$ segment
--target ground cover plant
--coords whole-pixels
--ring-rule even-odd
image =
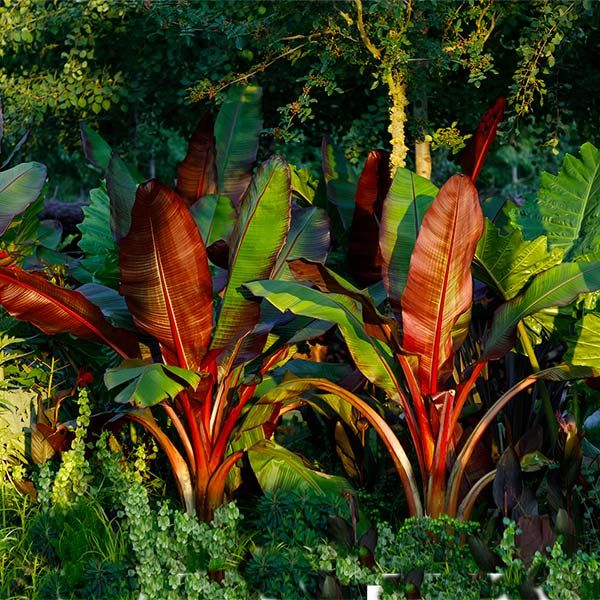
[[[25,136],[0,167],[0,440],[1,558],[0,594],[4,597],[195,598],[365,598],[368,585],[379,585],[385,597],[516,597],[594,598],[600,591],[598,559],[600,320],[599,150],[589,142],[564,158],[557,174],[541,173],[538,191],[515,203],[508,194],[490,195],[481,183],[509,102],[498,97],[469,136],[448,128],[446,142],[460,154],[461,169],[448,159],[432,182],[422,160],[431,141],[403,130],[407,67],[391,67],[394,48],[365,24],[376,17],[356,1],[356,21],[361,42],[383,70],[375,75],[390,91],[393,153],[372,149],[359,172],[355,146],[347,150],[329,135],[322,139],[320,172],[294,166],[285,156],[274,156],[262,124],[263,89],[241,77],[220,89],[221,108],[201,115],[168,185],[159,180],[171,167],[152,159],[148,177],[109,144],[90,122],[80,124],[82,150],[99,182],[82,209],[76,230],[39,216],[50,195],[45,166],[33,160],[16,164],[28,142]],[[405,134],[416,138],[415,172],[404,167]]]

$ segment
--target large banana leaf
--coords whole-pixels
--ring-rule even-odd
[[[330,242],[329,221],[325,210],[314,207],[297,208],[292,211],[290,229],[283,247],[270,278],[293,280],[294,278],[289,269],[287,261],[303,257],[314,262],[324,263],[327,257]]]
[[[82,234],[79,246],[84,255],[75,268],[74,275],[80,281],[86,283],[98,282],[114,288],[118,286],[119,278],[118,255],[118,248],[113,238],[110,223],[110,201],[104,186],[90,191],[90,201],[88,205],[83,207],[84,218],[78,227]]]
[[[433,395],[443,386],[447,377],[453,370],[454,343],[452,338],[453,328],[459,318],[469,311],[472,301],[472,281],[470,269],[477,243],[483,231],[483,215],[480,207],[478,193],[469,177],[454,174],[442,187],[424,217],[411,259],[406,285],[401,299],[403,332],[403,345],[406,351],[419,356],[418,379],[423,393]]]
[[[214,134],[214,122],[211,114],[207,111],[201,119],[189,142],[187,154],[177,170],[177,185],[176,190],[189,207],[204,196],[217,194],[216,144]]]
[[[134,330],[135,328],[124,298],[115,289],[99,284],[91,283],[87,283],[77,288],[77,291],[82,294],[89,300],[99,307],[105,317],[107,317],[111,323],[125,329]]]
[[[231,87],[217,117],[215,124],[215,132],[217,156],[218,184],[219,193],[229,196],[234,206],[238,205],[250,182],[251,178],[252,167],[256,159],[259,140],[259,134],[262,128],[261,105],[262,89],[256,85],[240,86]]]
[[[131,213],[136,197],[136,188],[141,179],[133,174],[124,162],[116,153],[112,153],[106,172],[106,186],[110,202],[110,224],[114,238],[118,241],[124,237],[129,231],[131,224]]]
[[[489,149],[495,137],[498,126],[502,120],[506,106],[506,100],[501,96],[485,113],[474,134],[470,139],[462,153],[461,158],[463,173],[471,177],[472,181],[475,182],[487,155]]]
[[[30,162],[20,164],[10,169],[0,172],[0,236],[5,232],[14,216],[24,211],[39,195],[46,178],[46,167],[40,163]]]
[[[228,242],[234,227],[236,217],[236,213],[228,196],[216,195],[210,195],[202,198],[190,207],[190,211],[193,216],[200,231],[201,235],[206,247],[218,241],[222,240]]]
[[[255,296],[263,297],[282,312],[288,310],[292,313],[316,319],[329,321],[338,325],[356,365],[367,378],[392,396],[397,393],[397,382],[396,369],[390,349],[376,338],[366,332],[359,306],[355,301],[343,295],[331,293],[327,294],[294,282],[276,281],[257,281],[245,285]]]
[[[291,187],[289,170],[286,163],[280,158],[273,158],[260,167],[241,205],[238,219],[231,237],[229,267],[229,281],[224,295],[212,344],[214,349],[223,349],[229,346],[251,330],[259,319],[259,304],[247,299],[242,292],[242,284],[257,279],[269,278],[285,240],[290,226],[290,217]]]
[[[17,267],[7,268],[0,267],[0,303],[15,319],[27,321],[49,334],[70,333],[81,338],[104,342],[125,358],[138,356],[138,349],[136,336],[124,330],[112,327],[104,317],[99,308],[78,292],[58,287],[39,274],[31,274]]]
[[[322,166],[327,189],[327,196],[330,203],[334,205],[341,223],[342,233],[350,228],[353,218],[357,179],[343,152],[334,147],[330,138],[325,136],[322,143]]]
[[[182,199],[173,191],[154,179],[138,187],[132,214],[130,232],[120,242],[121,292],[125,297],[135,323],[140,329],[156,338],[160,343],[167,363],[193,370],[199,370],[210,341],[213,321],[212,308],[212,284],[206,251],[196,224]]]
[[[566,155],[561,169],[557,176],[543,172],[540,179],[540,187],[535,208],[518,219],[527,239],[543,234],[547,236],[550,247],[561,247],[568,261],[585,254],[593,254],[600,255],[600,151],[589,142],[581,146],[580,159],[568,154]]]
[[[500,307],[495,313],[491,331],[484,350],[483,358],[497,358],[508,352],[514,343],[516,328],[520,320],[547,307],[554,306],[565,306],[574,300],[579,294],[600,289],[600,261],[584,263],[566,263],[558,265],[536,276],[531,283],[523,293]]]
[[[410,258],[419,232],[423,216],[431,204],[438,190],[429,180],[419,176],[406,169],[399,168],[396,172],[383,206],[379,238],[382,260],[382,275],[390,301],[395,310],[399,310],[399,301],[406,284],[410,262]]]
[[[255,475],[263,491],[289,491],[308,490],[317,494],[330,496],[337,498],[345,492],[352,490],[348,482],[340,477],[328,475],[314,470],[297,455],[272,441],[265,440],[248,451],[249,460]]]
[[[380,150],[372,150],[368,155],[357,184],[354,213],[349,233],[348,248],[348,268],[353,277],[362,285],[368,285],[381,280],[381,252],[379,246],[379,226],[381,219],[384,200],[391,184],[389,154]]]
[[[486,219],[484,233],[478,244],[473,265],[473,276],[484,282],[488,287],[505,300],[509,300],[518,294],[532,277],[560,263],[563,256],[563,250],[557,247],[547,251],[547,238],[543,235],[531,241],[524,241],[519,230],[511,227],[508,234],[504,234],[490,221]]]

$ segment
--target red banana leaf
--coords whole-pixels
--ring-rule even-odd
[[[176,190],[189,207],[199,199],[206,195],[217,194],[216,144],[214,134],[214,121],[210,113],[206,112],[201,119],[190,140],[187,153],[182,163],[177,168],[177,183]]]
[[[372,150],[368,155],[357,186],[353,219],[349,232],[348,259],[349,270],[360,285],[367,286],[380,280],[382,259],[379,244],[379,225],[382,213],[383,203],[391,184],[391,179],[389,165],[389,154],[381,150]]]
[[[121,289],[136,325],[159,341],[166,363],[198,371],[209,344],[213,323],[212,283],[206,251],[194,219],[182,199],[173,191],[156,180],[139,185],[131,218],[131,228],[128,235],[120,241]]]
[[[474,134],[463,151],[461,157],[463,173],[470,176],[471,180],[475,182],[487,155],[489,149],[496,135],[498,126],[503,118],[506,106],[506,102],[503,97],[499,97],[494,104],[486,111]]]
[[[18,267],[5,268],[0,266],[0,304],[16,319],[30,322],[47,334],[69,333],[84,339],[105,342],[124,358],[139,356],[139,350],[136,336],[128,331],[111,326],[97,306],[85,298],[81,293],[56,286],[41,275],[29,273]]]
[[[403,330],[403,346],[407,352],[419,356],[418,378],[422,393],[432,395],[444,386],[445,380],[452,371],[454,350],[452,331],[457,320],[469,310],[472,302],[472,281],[470,268],[478,241],[482,234],[484,221],[477,192],[470,178],[458,174],[451,177],[440,190],[424,217],[411,259],[406,286],[401,299]]]

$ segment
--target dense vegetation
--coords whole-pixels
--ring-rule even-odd
[[[600,501],[600,152],[596,133],[597,103],[596,74],[584,68],[598,46],[598,7],[586,2],[299,2],[57,2],[45,0],[6,1],[0,12],[0,152],[0,503],[0,598],[365,598],[368,585],[380,585],[385,597],[509,597],[592,598],[600,595],[598,512]]]

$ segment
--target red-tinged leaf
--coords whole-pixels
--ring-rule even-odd
[[[124,358],[139,356],[139,351],[136,336],[122,329],[112,327],[97,306],[85,298],[81,293],[56,286],[39,274],[31,274],[17,267],[5,268],[0,266],[0,304],[16,319],[30,322],[47,334],[69,333],[81,338],[106,343]]]
[[[379,244],[379,226],[381,219],[383,203],[391,184],[391,180],[389,164],[389,154],[381,150],[372,150],[368,155],[357,186],[352,224],[349,231],[348,260],[349,270],[359,284],[366,286],[381,280],[382,259]]]
[[[453,368],[454,347],[452,334],[454,325],[470,308],[472,300],[472,281],[470,269],[477,243],[483,231],[483,216],[479,203],[477,191],[469,178],[461,175],[453,175],[442,187],[424,217],[411,259],[406,286],[401,299],[403,330],[403,346],[407,352],[419,355],[418,378],[423,394],[433,395],[442,387]]]
[[[461,157],[463,173],[469,176],[473,182],[475,182],[487,155],[489,149],[496,135],[498,126],[503,118],[506,106],[506,102],[503,97],[499,97],[491,108],[487,110],[477,128],[474,134],[463,151]]]
[[[201,119],[189,142],[187,153],[184,160],[179,166],[177,172],[177,185],[176,190],[189,207],[199,199],[206,195],[217,194],[216,144],[214,134],[214,121],[210,113],[206,112]]]
[[[184,202],[177,194],[156,180],[151,180],[138,188],[132,213],[130,233],[120,242],[121,289],[136,325],[159,341],[167,363],[198,371],[209,344],[212,330],[212,285],[206,250],[195,222]]]

